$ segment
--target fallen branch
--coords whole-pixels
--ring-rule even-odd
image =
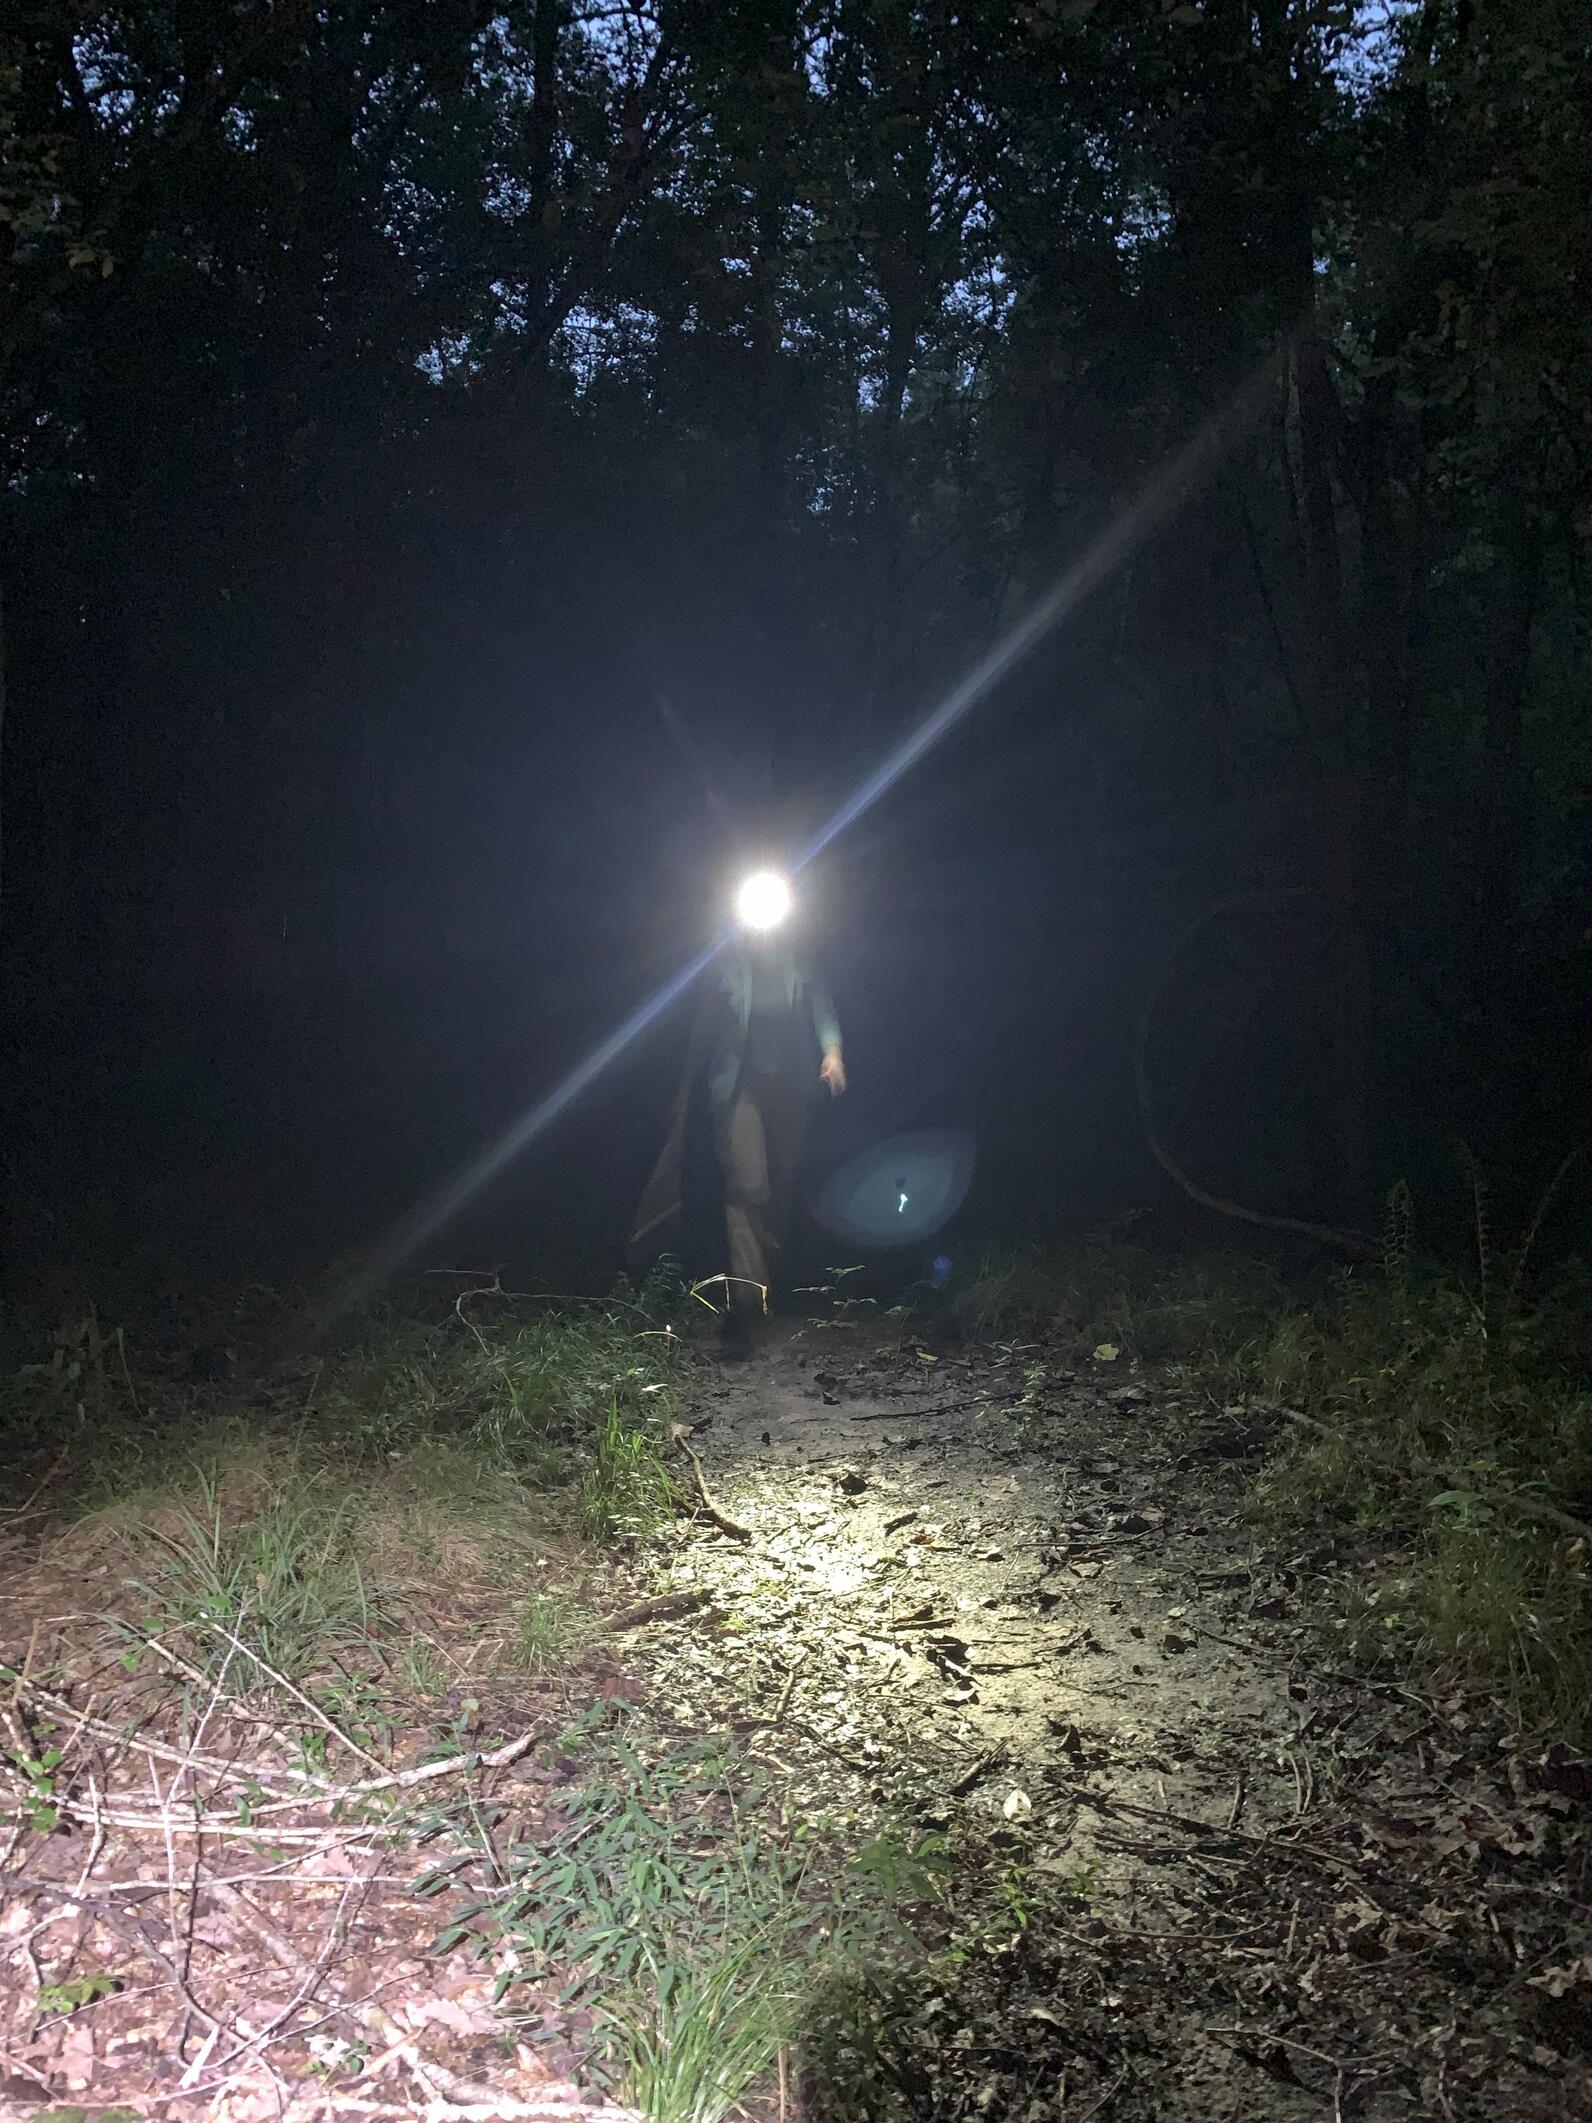
[[[1344,1855],[1285,1837],[1262,1834],[1235,1826],[1227,1828],[1192,1816],[1130,1802],[1077,1783],[1057,1780],[1057,1786],[1081,1803],[1109,1815],[1127,1816],[1172,1827],[1206,1841],[1236,1843],[1282,1856],[1307,1858],[1351,1874],[1358,1882],[1363,1876],[1363,1869]]]
[[[539,1731],[531,1729],[492,1750],[436,1760],[399,1772],[389,1772],[359,1783],[316,1791],[303,1797],[272,1801],[252,1808],[255,1818],[305,1806],[313,1801],[325,1805],[341,1803],[389,1791],[408,1789],[466,1770],[502,1768],[521,1758],[538,1741]]]
[[[285,1766],[244,1764],[194,1752],[137,1734],[80,1710],[65,1699],[18,1675],[14,1676],[18,1696],[25,1690],[29,1698],[55,1715],[71,1719],[82,1732],[172,1765],[195,1767],[219,1779],[263,1786],[277,1780],[299,1781],[319,1791],[326,1783],[312,1772]],[[0,1678],[13,1678],[9,1669],[0,1665]]]
[[[966,1797],[982,1782],[1003,1767],[1009,1757],[1009,1749],[1002,1743],[990,1749],[975,1760],[973,1764],[948,1787],[948,1795],[954,1798]]]
[[[385,1769],[380,1760],[347,1735],[312,1698],[230,1630],[211,1620],[203,1624],[210,1628],[236,1651],[240,1652],[262,1671],[269,1679],[302,1705],[321,1726],[347,1749],[377,1771]]]
[[[617,1635],[661,1621],[678,1618],[710,1604],[711,1595],[705,1590],[679,1592],[657,1596],[638,1603],[601,1622],[594,1633],[598,1635]]]
[[[894,1408],[851,1415],[850,1420],[861,1422],[917,1419],[925,1416],[954,1414],[983,1406],[993,1406],[1021,1399],[1027,1388],[1013,1388],[994,1392],[980,1393],[960,1400],[918,1407]]]
[[[1129,2079],[1129,2071],[1127,2067],[1123,2067],[1115,2078],[1089,2108],[1081,2112],[1078,2118],[1078,2123],[1089,2123],[1089,2119],[1102,2112],[1115,2098]]]
[[[725,1533],[738,1540],[750,1543],[753,1538],[751,1530],[728,1515],[715,1500],[708,1486],[699,1457],[677,1428],[674,1440],[689,1460],[692,1468],[702,1509],[707,1517]]]
[[[318,1805],[331,1806],[389,1791],[410,1789],[445,1777],[478,1769],[495,1769],[507,1766],[534,1747],[540,1734],[531,1729],[494,1749],[447,1758],[344,1786],[318,1789],[298,1796],[270,1801],[251,1808],[248,1821],[219,1818],[196,1806],[191,1821],[185,1815],[169,1816],[164,1812],[145,1813],[99,1802],[91,1809],[67,1793],[53,1798],[52,1805],[76,1818],[130,1828],[184,1834],[235,1836],[257,1839],[263,1834],[258,1822],[265,1816],[273,1817],[269,1840],[319,1845],[326,1841],[327,1829],[275,1824],[274,1816]],[[386,1823],[372,1822],[360,1834],[376,1834]]]
[[[1311,888],[1299,887],[1265,892],[1233,895],[1216,902],[1183,930],[1168,952],[1141,1010],[1133,1050],[1133,1069],[1143,1133],[1152,1156],[1178,1187],[1199,1205],[1215,1213],[1264,1228],[1298,1233],[1357,1258],[1375,1258],[1378,1243],[1363,1233],[1337,1228],[1311,1220],[1255,1210],[1207,1191],[1176,1160],[1162,1140],[1155,1118],[1148,1055],[1155,1019],[1183,954],[1205,929],[1231,911],[1243,908],[1271,908],[1303,901],[1321,901],[1325,895]]]
[[[321,2117],[344,2115],[388,2120],[392,2123],[647,2123],[637,2111],[600,2103],[591,2105],[577,2089],[548,2088],[533,2102],[502,2095],[487,2101],[463,2102],[435,2099],[418,2106],[396,2099],[378,2100],[325,2086],[303,2096]]]

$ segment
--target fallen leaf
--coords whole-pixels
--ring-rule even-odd
[[[1120,1356],[1120,1346],[1109,1342],[1097,1345],[1093,1351],[1095,1361],[1106,1363],[1115,1362]]]
[[[1592,1982],[1592,1958],[1582,1957],[1568,1963],[1551,1967],[1527,1979],[1528,1986],[1540,1990],[1553,1997],[1561,1997],[1571,1990]]]

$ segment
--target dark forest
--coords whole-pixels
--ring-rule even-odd
[[[1586,1742],[1592,1719],[1592,425],[1592,45],[1580,0],[12,0],[0,28],[0,1191],[5,1383],[0,1393],[0,1883],[46,1931],[0,2046],[0,2098],[181,2122],[306,2114],[1168,2123],[1573,2117],[1592,2093]],[[625,1247],[688,1047],[686,1002],[649,1008],[718,936],[740,864],[787,861],[845,1028],[844,1069],[813,1102],[801,1200],[869,1147],[931,1129],[977,1147],[972,1192],[926,1243],[856,1264],[803,1213],[750,1366],[718,1365],[723,1228],[697,1121],[683,1234],[650,1273]],[[260,1915],[288,1851],[310,1852],[343,1900],[307,1874]],[[234,2015],[263,1953],[267,2031]],[[649,1833],[697,1824],[638,1872]]]
[[[834,847],[824,897],[874,1126],[953,1108],[981,1130],[987,1171],[1032,1216],[1110,1213],[1154,1194],[1127,1085],[1132,1026],[1174,940],[1218,903],[1237,901],[1182,957],[1156,1035],[1168,1135],[1201,1183],[1263,1209],[1362,1223],[1396,1179],[1446,1200],[1462,1141],[1522,1212],[1585,1127],[1589,354],[1586,59],[1571,6],[527,7],[145,7],[128,16],[32,6],[6,47],[3,338],[8,1190],[20,1264],[140,1255],[165,1272],[313,1261],[356,1245],[600,1036],[705,934],[724,850],[747,815],[814,826],[1214,421],[1222,438],[1169,506],[933,756]],[[603,1229],[621,1225],[669,1063],[608,1102],[636,1139],[604,1169]],[[556,1188],[523,1170],[494,1208],[494,1242],[557,1224]]]

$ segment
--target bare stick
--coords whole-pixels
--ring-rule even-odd
[[[207,1621],[204,1625],[219,1635],[253,1663],[273,1681],[303,1706],[324,1729],[347,1749],[380,1773],[385,1773],[386,1765],[347,1735],[314,1700],[283,1675],[257,1652],[219,1623]]]
[[[400,1772],[387,1772],[359,1783],[317,1791],[304,1797],[273,1800],[252,1810],[257,1818],[299,1808],[313,1801],[326,1806],[387,1791],[408,1789],[440,1778],[476,1768],[493,1769],[507,1766],[528,1752],[539,1737],[539,1730],[533,1728],[492,1750],[445,1758]]]
[[[1128,2079],[1129,2073],[1125,2066],[1118,2075],[1090,2107],[1080,2113],[1076,2123],[1088,2123],[1088,2119],[1098,2114],[1112,2101]]]
[[[916,1407],[896,1408],[854,1414],[849,1419],[858,1422],[868,1422],[917,1419],[922,1417],[953,1414],[981,1407],[1009,1403],[1021,1398],[1026,1388],[1012,1389],[984,1393],[953,1401]]]
[[[691,1463],[702,1507],[706,1516],[725,1533],[738,1540],[750,1543],[754,1537],[750,1529],[727,1515],[714,1499],[706,1481],[700,1460],[684,1436],[677,1434],[675,1441]]]
[[[673,1619],[693,1612],[710,1603],[711,1595],[706,1591],[683,1591],[647,1599],[608,1618],[600,1624],[596,1633],[603,1635],[617,1635],[659,1621]]]
[[[136,1750],[158,1760],[179,1766],[187,1761],[213,1775],[264,1784],[280,1777],[322,1787],[326,1780],[306,1771],[260,1765],[241,1770],[236,1763],[137,1735],[80,1710],[59,1696],[18,1676],[18,1691],[25,1685],[29,1696],[56,1714],[70,1718],[85,1732]]]

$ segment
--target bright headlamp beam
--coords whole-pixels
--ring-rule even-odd
[[[1261,363],[1221,414],[1214,416],[1140,491],[1053,586],[986,654],[838,809],[800,858],[799,870],[851,825],[973,709],[1052,629],[1077,608],[1174,509],[1192,480],[1217,460],[1227,436],[1253,413],[1270,387],[1270,363]],[[725,945],[722,936],[658,991],[433,1198],[416,1209],[343,1294],[336,1311],[361,1301],[440,1230],[472,1197],[561,1115],[689,986]],[[756,885],[752,919],[742,903],[737,911],[747,927],[771,928],[787,915],[792,900],[788,883],[775,873],[762,873],[742,886],[741,903]]]
[[[790,914],[793,894],[785,878],[773,871],[763,871],[748,877],[740,888],[736,901],[736,915],[743,927],[753,931],[767,931],[780,925]]]

